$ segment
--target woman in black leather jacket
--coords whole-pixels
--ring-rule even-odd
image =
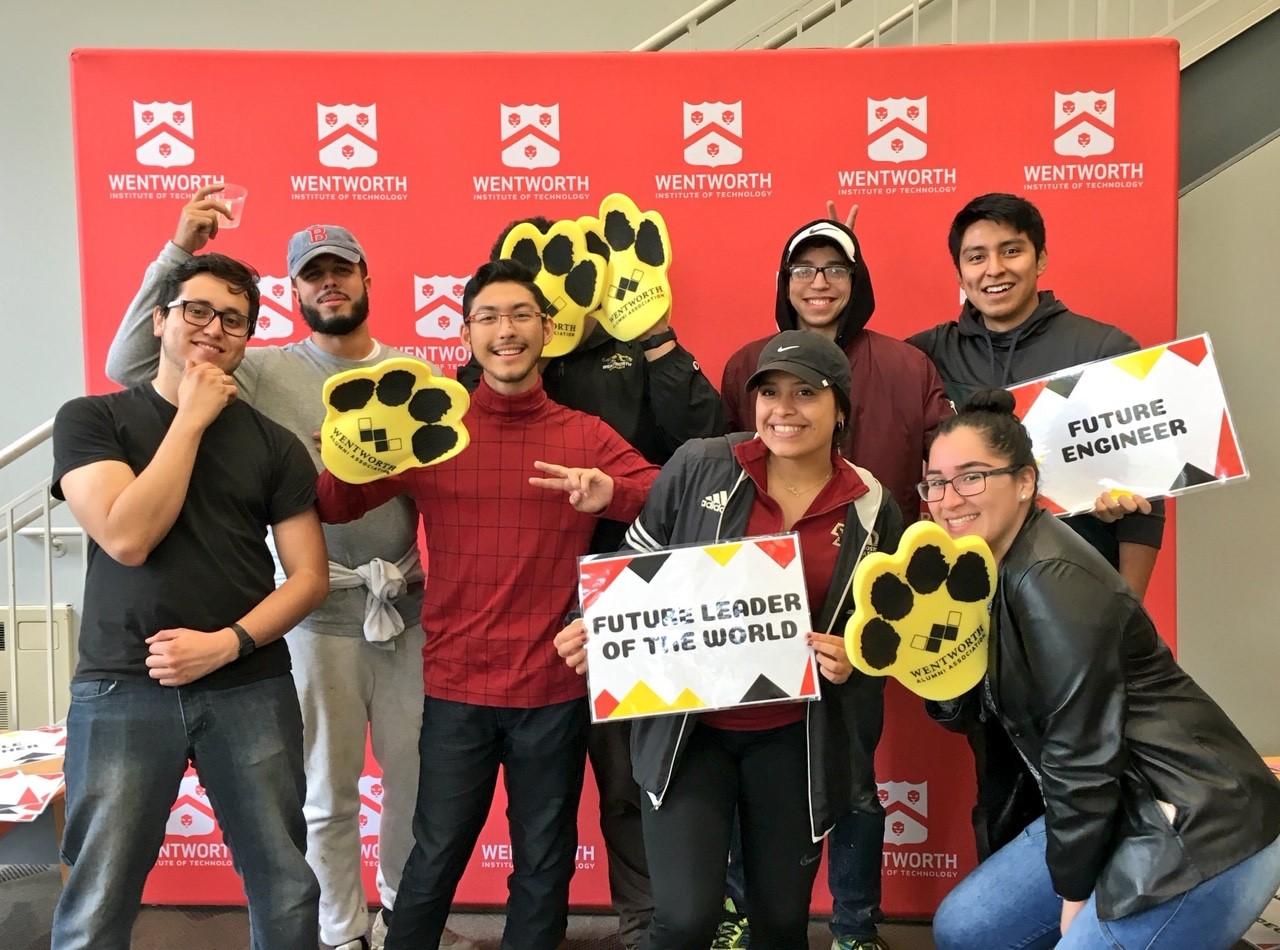
[[[999,390],[972,396],[959,415],[943,423],[932,446],[921,492],[935,520],[954,536],[978,534],[988,542],[999,565],[987,678],[974,695],[982,713],[1001,724],[1040,785],[1046,812],[963,880],[940,906],[933,926],[938,948],[1059,947],[1228,948],[1248,927],[1280,884],[1280,784],[1218,706],[1178,667],[1138,600],[1107,562],[1080,537],[1034,504],[1038,473],[1027,432],[1013,415],[1013,397]]]

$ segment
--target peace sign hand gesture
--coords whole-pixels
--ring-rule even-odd
[[[606,509],[612,500],[614,485],[612,477],[597,468],[572,468],[535,460],[534,467],[548,475],[544,477],[531,476],[528,482],[536,487],[567,492],[571,506],[583,513],[598,514]]]

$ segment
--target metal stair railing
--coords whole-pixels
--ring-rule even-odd
[[[20,679],[18,673],[18,631],[17,536],[42,537],[44,586],[45,636],[44,651],[46,656],[47,722],[51,724],[56,720],[53,559],[63,548],[60,536],[85,536],[81,528],[53,528],[51,513],[61,502],[50,495],[51,478],[44,477],[0,508],[0,540],[5,546],[6,588],[8,597],[4,647],[7,655],[10,687],[10,722],[16,722],[20,707]],[[0,450],[0,471],[50,440],[54,421],[50,419]],[[87,566],[87,547],[81,543],[81,578]],[[66,630],[67,646],[69,650],[71,631]],[[39,527],[29,528],[34,522],[40,522]]]
[[[1022,19],[1027,23],[1025,40],[1052,39],[1096,39],[1111,36],[1131,37],[1141,35],[1181,37],[1180,33],[1189,33],[1180,59],[1183,68],[1279,9],[1280,0],[1256,0],[1242,9],[1239,0],[1204,0],[1179,15],[1176,0],[1165,0],[1162,25],[1153,31],[1138,31],[1139,10],[1149,22],[1160,0],[1025,0]],[[846,45],[850,48],[879,47],[887,38],[892,46],[906,44],[904,23],[910,21],[910,45],[920,45],[920,14],[939,0],[915,0],[882,17],[879,0],[827,0],[815,6],[814,0],[793,2],[738,42],[720,44],[720,48],[782,48],[842,9],[855,6],[871,7],[873,27]],[[636,46],[635,51],[663,50],[686,36],[694,37],[698,28],[733,4],[735,0],[707,0]],[[1042,14],[1051,10],[1060,14],[1065,6],[1066,34],[1041,35]],[[995,0],[987,0],[987,42],[997,41],[1000,4]],[[961,0],[950,0],[950,43],[958,43],[961,23]],[[1216,7],[1223,9],[1228,19],[1205,32],[1201,26]],[[1123,10],[1124,30],[1109,30],[1113,10]],[[968,10],[981,10],[981,0],[969,0],[962,5]]]

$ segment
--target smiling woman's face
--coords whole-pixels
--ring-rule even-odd
[[[929,453],[925,481],[944,485],[941,500],[928,502],[931,515],[951,536],[977,535],[986,541],[997,558],[1001,557],[1018,531],[1034,496],[1035,472],[1030,466],[982,478],[980,473],[1006,469],[1011,461],[989,448],[983,430],[967,425],[961,425],[935,439]],[[965,490],[981,488],[976,494],[960,495],[951,480],[955,477],[979,475]]]

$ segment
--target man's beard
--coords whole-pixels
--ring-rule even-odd
[[[352,302],[352,309],[349,315],[324,318],[316,308],[301,303],[300,308],[307,324],[313,332],[336,336],[346,336],[364,324],[367,318],[369,307],[367,291],[360,299]]]

